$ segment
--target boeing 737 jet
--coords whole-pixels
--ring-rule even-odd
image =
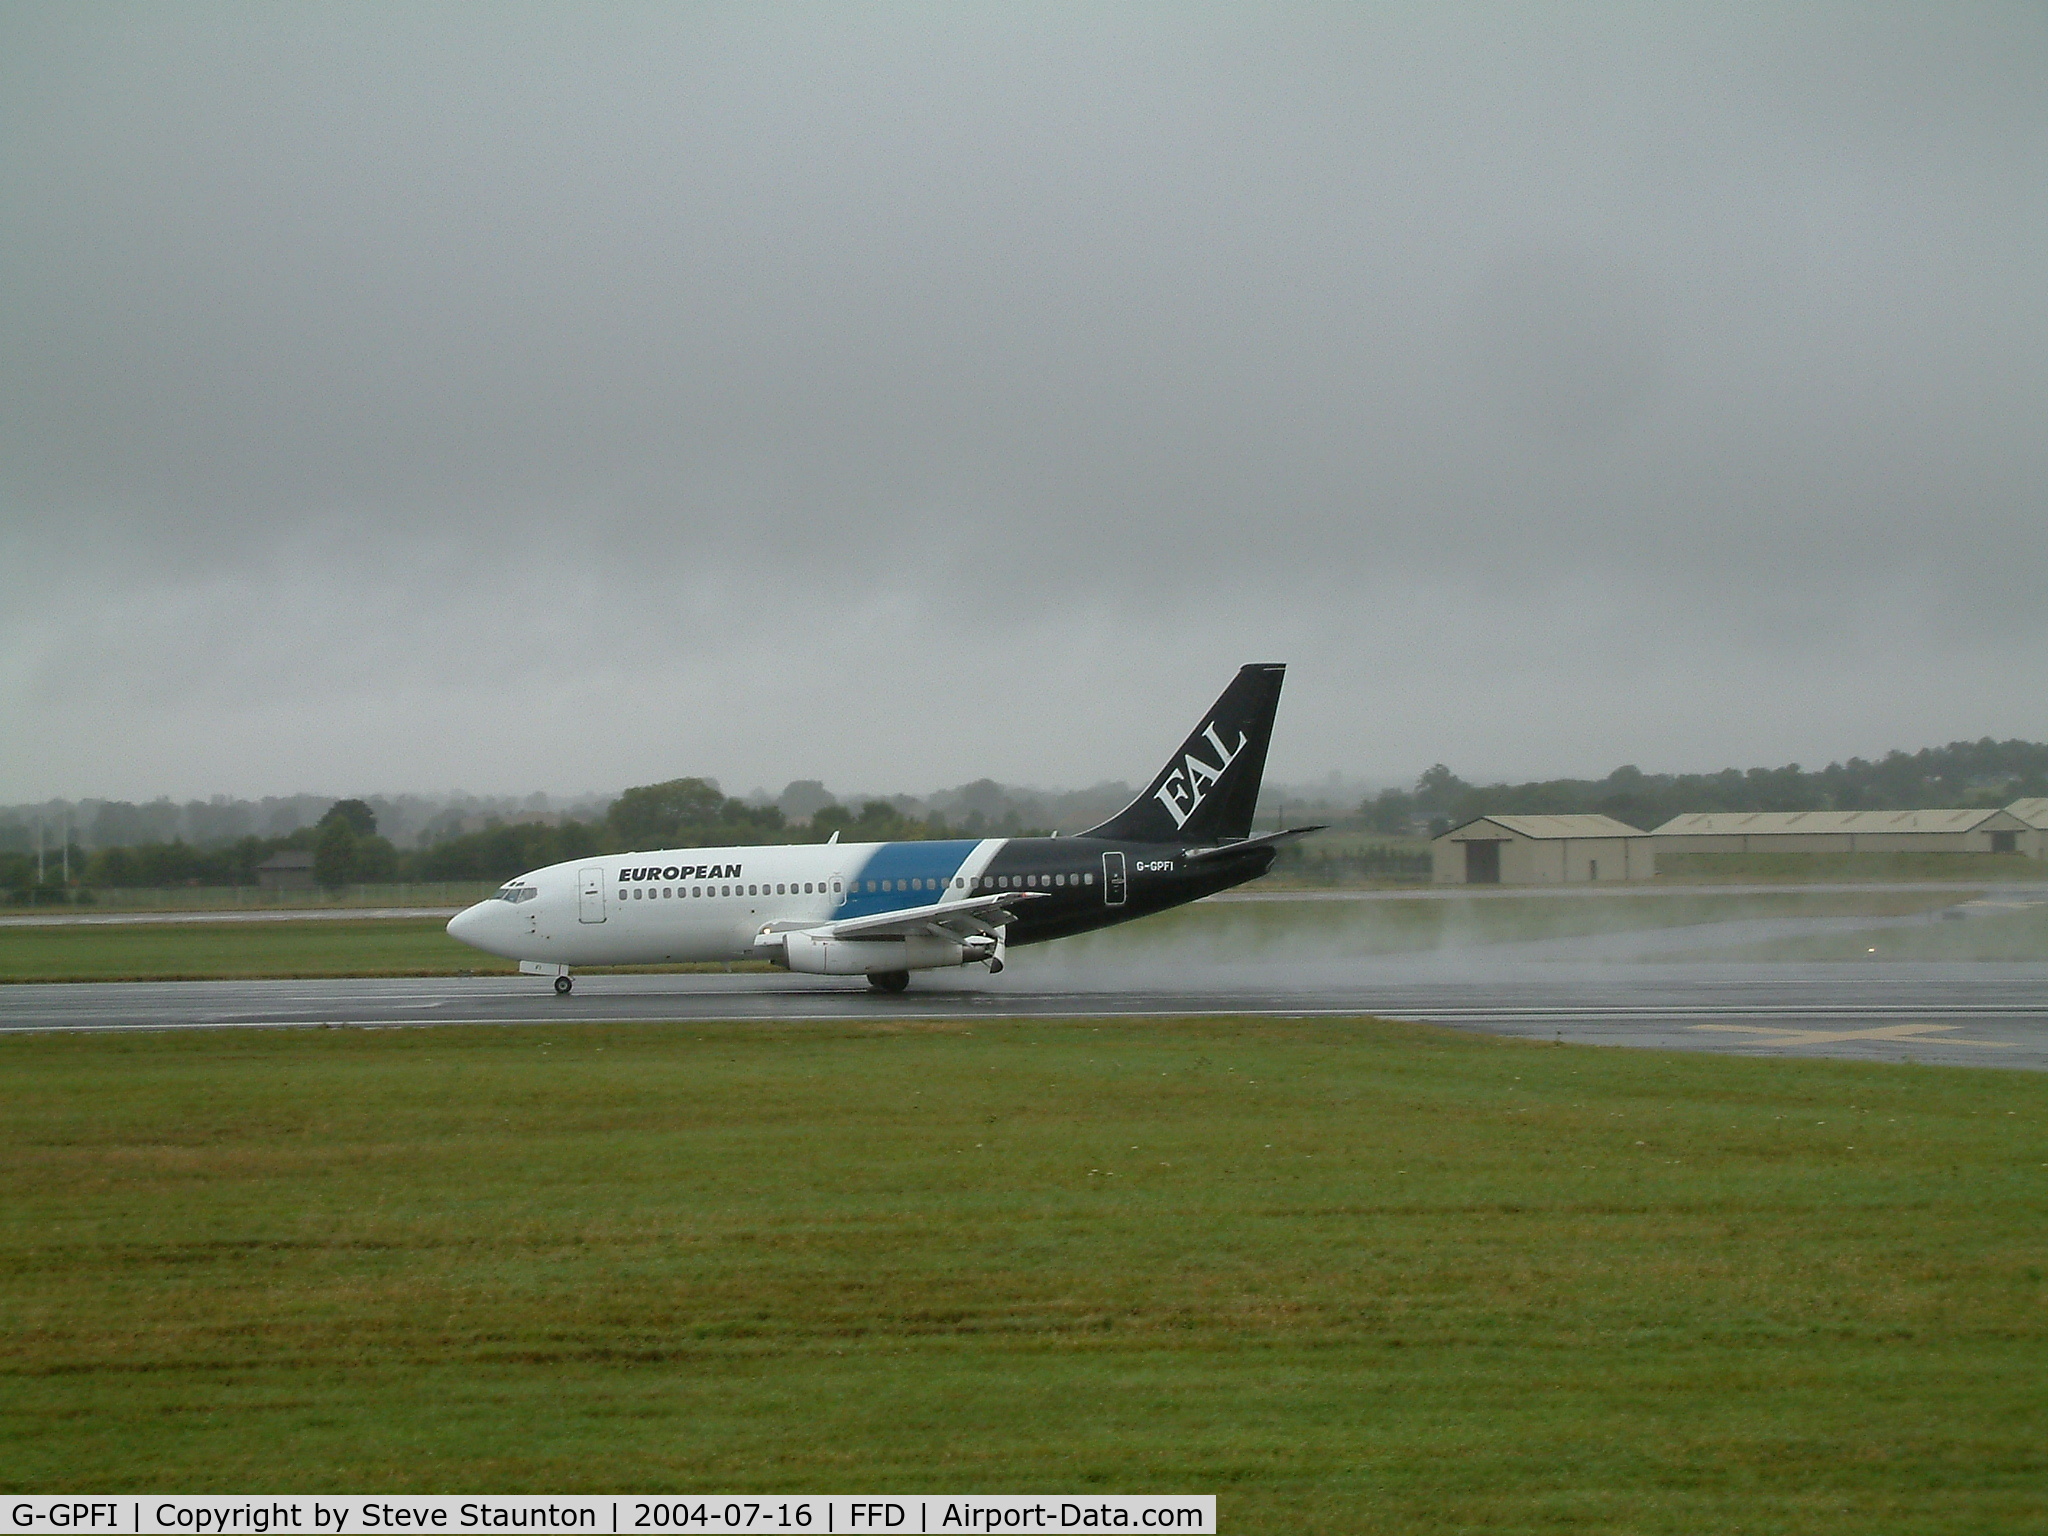
[[[756,959],[806,975],[864,976],[882,992],[901,992],[916,970],[979,964],[1000,973],[1007,949],[1101,928],[1176,906],[1253,879],[1268,870],[1281,843],[1321,828],[1304,826],[1253,837],[1252,821],[1285,669],[1280,664],[1245,666],[1145,791],[1109,820],[1077,836],[864,843],[676,849],[597,856],[534,870],[451,919],[447,932],[471,946],[519,962],[523,973],[553,976],[557,993],[570,992],[574,967]]]

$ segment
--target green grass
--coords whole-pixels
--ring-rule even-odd
[[[618,1026],[1,1038],[0,1484],[11,1490],[421,1490],[1216,1491],[1230,1531],[1952,1532],[2037,1530],[2048,1473],[2048,1079],[2032,1074],[1563,1048],[1363,1021],[876,1024],[861,1026]]]
[[[2015,854],[1914,852],[1796,853],[1704,853],[1660,852],[1657,857],[1657,880],[1676,884],[1730,882],[1933,881],[1955,882],[2048,881],[2048,862]]]
[[[338,888],[311,887],[279,890],[254,887],[179,886],[146,888],[93,887],[80,889],[81,906],[92,912],[156,911],[313,910],[389,907],[462,908],[488,896],[500,882],[451,881],[346,885]],[[0,912],[55,912],[65,910],[62,902],[46,906],[18,905],[0,906]]]
[[[283,978],[333,976],[499,974],[516,972],[516,965],[451,940],[441,919],[305,920],[64,925],[0,929],[0,982]]]

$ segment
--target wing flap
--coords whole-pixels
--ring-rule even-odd
[[[820,925],[808,930],[824,937],[842,939],[923,936],[958,937],[987,935],[1016,920],[1018,907],[1027,902],[1044,898],[1042,892],[1014,890],[881,913]]]

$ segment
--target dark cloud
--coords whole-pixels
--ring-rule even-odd
[[[1275,771],[1404,775],[1440,757],[1479,773],[1816,758],[1981,733],[2036,735],[2047,639],[2048,29],[2038,8],[1828,8],[1699,16],[1460,9],[460,8],[14,8],[0,12],[0,538],[19,596],[0,617],[0,701],[19,722],[3,796],[354,787],[582,788],[699,770],[739,783],[1132,778],[1239,660],[1296,663]]]

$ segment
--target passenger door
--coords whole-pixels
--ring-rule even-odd
[[[1104,898],[1106,906],[1123,906],[1127,899],[1127,879],[1125,854],[1121,850],[1104,852],[1103,856]]]
[[[598,865],[580,869],[580,901],[579,920],[584,924],[605,922],[605,886],[604,869]]]

